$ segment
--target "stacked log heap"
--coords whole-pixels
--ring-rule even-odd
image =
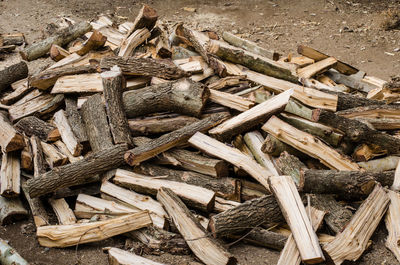
[[[147,254],[167,252],[175,254],[193,254],[205,264],[221,265],[238,263],[227,247],[239,241],[281,251],[278,264],[313,264],[329,260],[338,265],[347,260],[357,260],[371,243],[370,238],[383,217],[389,233],[386,244],[400,262],[400,196],[399,135],[400,125],[400,80],[384,81],[324,53],[303,45],[298,46],[298,55],[283,56],[227,32],[220,35],[212,31],[196,31],[180,23],[171,28],[162,22],[153,8],[144,4],[135,20],[116,25],[109,17],[101,16],[97,21],[73,23],[45,39],[18,49],[22,61],[0,71],[1,108],[0,119],[1,172],[0,223],[6,224],[28,216],[27,204],[36,227],[36,236],[41,246],[60,248],[97,241],[121,234],[138,243]],[[106,249],[111,264],[160,264],[111,246]],[[3,264],[28,264],[4,241],[0,241],[1,257]],[[11,52],[24,40],[22,34],[0,35],[0,53]],[[27,62],[49,55],[55,63],[35,73],[28,72]],[[55,224],[48,218],[52,210],[59,221]]]

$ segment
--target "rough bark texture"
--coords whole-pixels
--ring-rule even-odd
[[[80,22],[58,31],[51,36],[46,39],[31,45],[23,51],[22,50],[21,55],[24,60],[31,61],[36,59],[46,54],[50,50],[52,43],[61,46],[61,47],[67,44],[73,40],[83,35],[92,29],[92,27],[89,23],[85,21],[86,22]]]
[[[374,130],[370,128],[365,124],[359,121],[350,119],[343,117],[337,115],[332,112],[320,109],[313,110],[313,120],[338,129],[344,132],[351,140],[355,142],[368,143],[373,143],[378,146],[380,146],[382,150],[386,150],[390,154],[396,154],[400,153],[400,139],[394,137],[382,132]]]
[[[19,255],[17,251],[9,245],[8,245],[6,241],[0,239],[0,263],[4,265],[29,265],[29,264],[23,257]]]
[[[92,150],[96,152],[113,146],[113,142],[108,122],[106,112],[104,108],[104,104],[102,102],[102,98],[100,94],[96,94],[88,98],[88,99],[82,106],[81,111],[83,120],[85,125],[86,131]]]
[[[154,9],[148,5],[144,4],[138,15],[135,19],[133,27],[130,30],[127,35],[128,36],[133,32],[137,30],[137,29],[146,28],[150,31],[155,25],[158,18],[158,15],[155,9]]]
[[[282,152],[287,152],[293,155],[300,157],[304,157],[304,154],[293,147],[281,141],[272,135],[268,134],[265,139],[261,148],[262,151],[276,157],[281,155]]]
[[[123,155],[128,149],[127,144],[120,144],[92,154],[81,160],[72,164],[65,165],[54,169],[34,179],[31,179],[27,182],[27,186],[30,196],[35,197],[50,193],[59,189],[72,186],[86,183],[88,179],[95,175],[120,166],[124,164]]]
[[[284,151],[276,161],[276,165],[281,175],[286,175],[291,176],[296,185],[300,192],[301,190],[302,192],[304,185],[304,178],[302,174],[303,170],[306,170],[307,168],[296,156],[292,155],[291,156],[288,152]]]
[[[374,105],[382,105],[386,104],[385,101],[374,100],[365,98],[347,93],[339,92],[334,92],[327,90],[322,89],[321,91],[331,94],[334,94],[338,96],[337,105],[337,109],[335,110],[339,111],[358,107]]]
[[[276,232],[271,231],[258,227],[251,231],[243,238],[243,242],[257,246],[259,246],[277,250],[279,251],[283,249],[288,238],[287,236]],[[240,238],[243,236],[233,235],[229,235],[229,238],[233,238],[235,239]]]
[[[69,123],[75,135],[81,143],[84,143],[88,141],[88,138],[84,126],[81,115],[78,110],[77,106],[77,102],[76,98],[69,97],[65,97],[65,104],[66,108],[65,109]]]
[[[27,62],[22,61],[20,62],[12,65],[0,71],[0,91],[4,90],[5,89],[14,82],[26,78],[28,75],[28,67],[26,63]]]
[[[26,187],[26,182],[23,182],[21,187],[24,193],[26,199],[30,207],[34,222],[36,227],[45,226],[50,224],[48,215],[40,198],[32,198],[29,194],[27,186]]]
[[[20,199],[21,198],[7,198],[0,196],[0,225],[10,224],[11,223],[15,221],[24,219],[24,218],[28,217],[28,212],[24,207]]]
[[[273,195],[267,195],[262,197],[245,202],[238,206],[213,216],[210,219],[208,230],[211,231],[214,237],[223,237],[232,234],[239,234],[254,227],[262,225],[264,227],[271,227],[276,224],[284,221],[281,211]]]
[[[31,137],[33,135],[37,136],[37,137],[43,141],[55,141],[59,139],[60,135],[57,128],[51,124],[44,121],[34,116],[29,116],[20,120],[14,125],[19,131],[24,132],[27,136]]]
[[[128,91],[123,93],[123,102],[127,117],[131,118],[157,112],[170,111],[193,116],[199,117],[205,105],[210,93],[207,87],[200,83],[194,82],[189,79],[182,79],[180,80],[151,86],[136,90]]]
[[[101,58],[100,66],[103,71],[108,70],[115,65],[121,68],[122,73],[125,75],[146,76],[157,77],[165,79],[176,79],[187,76],[189,74],[178,67],[169,60],[165,59],[140,58],[130,57],[125,58],[119,57],[107,57],[102,59]]]

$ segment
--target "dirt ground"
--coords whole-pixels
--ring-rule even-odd
[[[297,44],[306,44],[334,56],[355,66],[371,75],[386,79],[400,74],[400,30],[384,31],[380,26],[383,19],[382,12],[389,8],[400,9],[400,1],[375,1],[309,0],[298,1],[280,0],[250,0],[246,1],[232,0],[210,1],[178,0],[174,1],[168,0],[139,1],[133,0],[105,0],[101,1],[91,0],[82,1],[74,0],[67,1],[59,0],[0,0],[0,33],[23,32],[26,36],[29,43],[44,36],[48,23],[54,22],[60,17],[67,17],[77,20],[94,19],[101,14],[111,15],[116,22],[122,22],[135,17],[143,2],[151,5],[157,9],[161,19],[171,24],[182,21],[194,29],[212,29],[218,32],[229,31],[256,42],[261,46],[279,51],[283,54],[296,53]],[[101,248],[107,246],[123,247],[125,241],[121,236],[100,242],[67,249],[51,249],[40,247],[36,240],[32,220],[0,227],[0,237],[9,241],[12,246],[32,264],[94,264],[99,265],[108,264],[106,255],[102,253]],[[387,232],[382,223],[374,235],[371,247],[358,262],[347,262],[343,264],[384,265],[399,264],[391,253],[385,248],[384,243]],[[275,264],[280,253],[266,249],[239,244],[234,246],[230,250],[238,259],[241,264]],[[168,264],[195,264],[196,260],[189,256],[174,256],[166,254],[159,256],[152,256],[151,259]],[[30,64],[30,71],[37,71],[39,66],[52,62],[48,59],[42,59]],[[184,11],[183,7],[196,7],[195,13]],[[7,64],[11,61],[0,62],[0,68]]]

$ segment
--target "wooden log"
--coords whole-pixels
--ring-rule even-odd
[[[68,157],[63,154],[54,146],[53,145],[42,142],[41,143],[41,147],[42,145],[43,152],[45,155],[45,159],[48,165],[52,168],[64,165],[68,162]]]
[[[129,118],[145,115],[151,113],[167,111],[171,111],[191,116],[199,117],[209,96],[210,93],[207,87],[200,83],[194,82],[189,79],[183,79],[162,84],[150,86],[145,88],[129,91],[123,93],[123,102],[126,114]]]
[[[365,124],[359,121],[350,119],[340,116],[339,116],[332,112],[319,109],[313,110],[313,121],[322,123],[329,126],[333,126],[338,129],[344,132],[349,139],[355,142],[366,143],[373,143],[381,148],[381,150],[386,150],[388,154],[396,154],[400,152],[400,139],[398,139],[382,132],[371,129]]]
[[[13,107],[21,105],[26,103],[31,100],[36,98],[44,94],[43,92],[38,90],[39,89],[35,89],[31,91],[23,97],[9,107],[8,109],[12,109]]]
[[[115,65],[121,68],[121,70],[124,75],[139,76],[152,76],[159,77],[165,79],[176,79],[190,75],[182,70],[174,64],[169,60],[165,59],[140,58],[130,57],[125,58],[119,57],[106,57],[101,59],[100,63],[100,67],[103,71],[108,70]]]
[[[0,177],[1,188],[0,191],[1,196],[6,197],[18,197],[20,193],[20,163],[19,154],[12,152],[3,153],[1,166]]]
[[[336,95],[338,99],[337,104],[337,111],[339,111],[359,107],[373,105],[384,105],[385,103],[384,101],[374,100],[369,99],[358,96],[359,95],[354,95],[346,93],[338,92],[333,93],[335,94]],[[327,93],[332,93],[328,91],[324,90],[323,91]]]
[[[81,36],[90,31],[92,27],[89,23],[85,21],[85,22],[76,23],[66,28],[61,29],[46,39],[31,45],[20,53],[24,60],[31,61],[45,55],[51,49],[51,45],[55,44],[60,46],[64,46],[73,40]]]
[[[310,108],[305,106],[296,100],[290,99],[284,110],[287,113],[293,114],[297,116],[301,117],[308,120],[312,120],[312,110],[314,110]]]
[[[28,212],[23,205],[20,199],[21,198],[8,198],[1,196],[0,197],[0,225],[4,225],[13,223],[14,221],[18,221],[24,219],[28,217]]]
[[[96,73],[92,73],[88,74],[68,75],[58,78],[53,87],[50,94],[57,94],[62,93],[66,94],[71,93],[84,93],[103,92],[103,85],[101,79],[100,74]]]
[[[25,117],[20,120],[14,125],[16,129],[26,134],[26,135],[30,137],[33,135],[37,136],[40,139],[47,142],[48,141],[52,142],[57,140],[61,137],[59,132],[57,128],[51,124],[44,121],[34,116],[28,116],[26,117]]]
[[[31,146],[30,141],[28,137],[24,137],[25,145],[26,146],[22,149],[20,157],[21,164],[21,168],[30,172],[33,171],[33,155]]]
[[[257,162],[264,167],[267,168],[272,175],[277,176],[279,175],[271,156],[261,151],[261,147],[264,140],[264,139],[260,132],[258,131],[251,131],[253,132],[246,133],[244,136],[244,140],[247,146],[248,146]]]
[[[0,46],[0,54],[5,53],[10,53],[16,49],[16,46],[14,45],[2,45],[4,46]]]
[[[214,212],[220,213],[225,211],[229,209],[231,209],[241,204],[240,203],[240,202],[229,200],[224,199],[220,197],[215,197],[215,201]]]
[[[273,176],[268,179],[272,192],[276,198],[281,209],[283,215],[291,230],[302,260],[306,263],[313,264],[321,262],[325,260],[324,256],[320,247],[317,235],[312,227],[311,223],[294,183],[290,177],[286,176]]]
[[[266,120],[275,113],[279,112],[284,108],[293,92],[293,90],[289,90],[262,103],[226,121],[225,122],[209,131],[210,134],[218,139],[224,140],[232,138],[233,136],[249,130],[256,126],[260,123]]]
[[[318,139],[309,134],[299,130],[273,116],[262,128],[262,129],[276,137],[286,143],[307,154],[312,157],[319,159],[323,164],[333,169],[342,170],[359,170],[359,166],[322,142]]]
[[[88,99],[82,106],[81,111],[82,117],[85,127],[89,142],[92,149],[95,152],[109,148],[113,147],[113,143],[109,125],[107,119],[106,111],[102,102],[101,94],[96,94],[88,98]]]
[[[375,157],[386,155],[387,153],[386,151],[381,149],[380,147],[373,144],[365,144],[365,143],[357,146],[354,150],[352,156],[353,159],[358,162],[363,161],[367,161]]]
[[[150,197],[122,188],[107,181],[102,183],[101,192],[109,196],[111,200],[117,199],[116,200],[125,204],[129,207],[134,207],[134,209],[145,210],[149,211],[154,227],[155,226],[162,229],[166,228],[168,225],[165,219],[167,215],[162,206],[159,202],[155,200]]]
[[[59,189],[85,183],[90,177],[120,166],[124,163],[123,159],[123,155],[128,149],[127,145],[123,144],[120,145],[116,145],[109,148],[94,153],[77,162],[59,167],[39,176],[37,179],[30,179],[27,183],[29,193],[32,197],[36,197],[53,192]]]
[[[3,45],[17,45],[17,46],[21,45],[25,43],[25,38],[23,33],[9,33],[7,34],[1,34],[0,37],[3,41]]]
[[[79,156],[83,148],[76,136],[74,134],[65,114],[64,110],[60,110],[54,114],[54,122],[61,136],[61,138],[67,147],[70,153],[74,156]]]
[[[59,46],[55,44],[53,44],[50,49],[50,55],[51,59],[52,59],[57,62],[63,59],[71,54],[71,53]]]
[[[77,100],[74,98],[70,97],[66,97],[65,100],[65,110],[68,120],[69,123],[74,134],[78,139],[80,143],[84,143],[88,141],[88,139],[84,126],[81,115],[78,110],[77,105]]]
[[[396,169],[396,167],[400,159],[400,157],[396,156],[386,156],[386,157],[375,159],[368,161],[364,162],[360,162],[358,163],[360,167],[368,171],[385,171],[392,170]]]
[[[155,262],[143,257],[137,255],[131,252],[116,248],[113,247],[105,249],[108,251],[108,260],[110,265],[135,265],[139,264],[148,265],[164,265],[161,263]]]
[[[128,37],[121,42],[120,49],[118,55],[118,56],[126,58],[132,55],[133,51],[140,45],[148,39],[151,35],[150,31],[146,28],[141,28],[136,30]]]
[[[184,183],[173,181],[153,178],[136,173],[120,169],[117,169],[114,179],[114,182],[119,185],[143,194],[156,195],[158,190],[163,186],[172,190],[189,206],[206,212],[210,212],[213,210],[215,203],[215,192],[201,187]]]
[[[28,84],[27,79],[23,79],[20,81],[25,80],[25,81],[20,84],[22,85],[17,85],[13,92],[10,93],[4,96],[0,101],[2,104],[9,105],[14,103],[20,99],[33,90],[34,89],[30,86],[28,86]],[[15,81],[12,85],[16,83]]]
[[[118,66],[110,68],[112,69],[108,72],[103,72],[101,75],[102,80],[104,89],[104,96],[105,98],[107,115],[109,120],[111,133],[115,144],[126,143],[132,147],[132,143],[128,123],[125,112],[124,106],[122,100],[122,95],[124,88],[124,79]]]
[[[303,157],[306,155],[295,148],[281,141],[269,133],[264,140],[264,141],[261,147],[261,151],[270,155],[276,157],[280,156],[283,152],[287,152],[298,157]]]
[[[220,114],[216,113],[206,118],[169,133],[159,137],[150,144],[145,146],[140,146],[130,150],[124,155],[125,160],[128,164],[132,166],[151,158],[180,144],[186,142],[191,136],[197,132],[202,131],[206,131],[211,128],[220,123],[226,118],[226,114]]]
[[[333,241],[325,245],[324,249],[336,265],[342,264],[344,260],[351,260],[356,261],[362,254],[366,248],[369,240],[385,213],[390,199],[383,188],[378,183],[374,190],[362,204],[346,227],[341,233],[337,235]]]
[[[217,196],[227,199],[236,201],[240,201],[240,197],[241,185],[240,180],[228,177],[220,178],[216,178],[201,174],[190,171],[186,171],[176,170],[155,165],[147,163],[142,163],[137,170],[140,173],[150,175],[156,177],[163,176],[163,179],[186,183],[191,185],[195,185],[201,187],[211,190],[215,192]]]
[[[157,198],[163,205],[176,226],[190,248],[198,258],[206,264],[213,264],[217,265],[222,264],[237,264],[237,259],[224,249],[218,242],[207,236],[207,233],[204,229],[185,205],[173,191],[167,188],[161,188],[157,194]]]
[[[288,238],[283,249],[280,254],[279,261],[278,259],[277,265],[300,265],[302,260],[301,259],[300,254],[295,241],[292,234],[288,236]],[[312,207],[307,207],[306,211],[309,213],[309,218],[311,222],[313,230],[316,232],[321,225],[322,224],[325,213],[326,212],[320,211]]]
[[[30,140],[32,149],[33,157],[33,167],[34,177],[38,177],[46,172],[46,163],[44,158],[43,149],[41,143],[41,142],[37,136],[31,136]]]
[[[59,78],[67,76],[83,74],[91,73],[95,73],[97,70],[96,66],[92,65],[85,65],[73,67],[69,67],[68,65],[64,67],[53,68],[47,69],[35,75],[30,78],[30,86],[35,87],[41,90],[46,90],[52,86],[55,85]],[[66,81],[62,81],[58,86],[63,86],[65,82],[67,82],[69,77],[66,77]],[[61,90],[64,91],[66,90]],[[72,91],[75,92],[77,91]]]
[[[283,221],[283,217],[279,208],[278,204],[272,195],[268,195],[247,201],[233,208],[212,216],[208,225],[208,229],[214,237],[224,237],[230,235],[241,234],[253,228],[261,225],[266,228],[270,228],[282,222]]]
[[[308,47],[304,45],[299,45],[297,50],[299,54],[301,54],[305,56],[313,59],[316,61],[320,61],[329,57],[329,56],[318,51],[310,47]],[[338,61],[335,67],[335,69],[339,71],[341,73],[348,75],[352,74],[356,74],[359,70],[355,68],[354,67],[340,61]]]
[[[286,235],[265,229],[258,227],[254,228],[243,237],[242,235],[229,235],[228,238],[231,239],[236,239],[242,238],[243,243],[250,244],[256,246],[263,247],[280,251],[283,249],[288,238]]]
[[[101,184],[99,182],[99,178],[95,176],[94,176],[90,182],[86,184],[71,188],[63,188],[58,190],[53,194],[52,198],[57,199],[62,198],[75,197],[82,193],[89,195],[96,195],[100,194],[100,188]]]
[[[62,225],[74,224],[77,221],[75,216],[73,212],[64,198],[60,198],[62,199],[49,199],[49,202],[55,213],[57,217],[59,224]]]
[[[291,176],[293,181],[295,182],[295,184],[299,191],[303,191],[305,179],[304,176],[303,171],[308,169],[296,156],[292,155],[285,151],[283,151],[280,155],[278,159],[274,160],[277,168],[281,175],[284,175]]]
[[[138,14],[134,21],[132,26],[126,35],[126,36],[130,36],[132,32],[136,31],[137,29],[146,28],[150,31],[155,25],[157,21],[158,17],[158,15],[155,9],[154,9],[148,5],[144,4]]]
[[[301,78],[310,78],[315,75],[326,71],[337,63],[336,59],[332,57],[328,57],[315,63],[299,69],[297,71],[298,76]]]
[[[73,156],[73,155],[68,149],[68,148],[65,143],[60,140],[59,140],[55,142],[54,141],[54,145],[58,148],[58,150],[66,156],[67,156],[70,163],[73,163],[78,161],[84,158],[83,156]]]
[[[216,90],[210,89],[210,100],[213,102],[242,112],[248,110],[254,106],[255,104],[254,102],[243,97],[224,92],[223,92]]]
[[[32,213],[34,223],[36,227],[45,226],[49,225],[49,218],[45,208],[40,198],[32,198],[29,194],[28,189],[26,185],[26,182],[22,182],[21,186],[22,190],[31,210],[31,215]]]
[[[163,115],[159,115],[157,116],[153,116],[142,119],[141,118],[133,119],[128,120],[129,127],[131,132],[132,136],[144,135],[155,134],[161,134],[173,131],[174,130],[179,129],[191,123],[198,121],[198,119],[193,117],[183,115],[179,115],[168,117],[167,115],[164,119]]]
[[[100,241],[111,237],[120,234],[145,227],[152,224],[149,214],[146,210],[141,212],[126,215],[112,219],[102,221],[87,223],[64,225],[55,225],[40,227],[37,230],[37,236],[40,245],[46,247],[65,247],[92,242]],[[103,231],[100,233],[97,231]]]
[[[4,240],[0,238],[0,260],[1,264],[8,265],[29,265],[29,263],[13,248]]]
[[[385,221],[386,227],[388,231],[388,236],[385,244],[388,249],[393,253],[398,261],[400,261],[400,251],[398,241],[399,243],[400,228],[399,221],[398,223],[399,218],[399,214],[398,210],[400,206],[400,196],[397,192],[389,190],[388,192],[388,196],[390,199],[388,210],[386,214]]]
[[[0,145],[2,149],[3,152],[9,152],[19,150],[24,148],[25,144],[24,139],[22,135],[16,131],[9,121],[7,113],[1,110],[0,115],[0,136],[1,134],[0,141]]]
[[[13,83],[19,80],[26,78],[28,75],[28,67],[26,63],[27,62],[22,61],[20,62],[7,67],[0,71],[0,92],[8,87]]]
[[[364,92],[368,92],[376,88],[376,86],[371,84],[367,82],[363,82],[365,74],[366,73],[362,71],[358,71],[357,73],[350,75],[346,75],[338,72],[332,69],[331,69],[324,73],[325,75],[326,76],[332,80],[337,83],[342,84],[353,89]]]
[[[394,179],[392,183],[392,185],[390,185],[390,189],[395,191],[399,191],[400,189],[400,164],[398,161],[394,174]],[[385,186],[384,184],[383,186]]]
[[[207,50],[208,52],[217,56],[224,60],[226,60],[236,64],[240,64],[245,66],[252,70],[259,72],[263,74],[292,82],[297,84],[297,78],[294,73],[289,64],[276,62],[270,59],[235,47],[224,43],[220,41],[211,40],[208,45]]]
[[[255,43],[251,41],[240,38],[235,35],[225,31],[222,36],[225,41],[234,46],[259,55],[273,60],[276,61],[279,59],[280,55],[275,51],[268,50],[259,46]]]
[[[184,70],[184,71],[189,73],[194,74],[202,73],[203,71],[203,70],[202,66],[200,62],[196,60],[192,61],[190,61],[180,64],[179,65],[180,68]],[[177,61],[174,61],[174,63],[177,63]]]
[[[88,40],[84,42],[81,48],[77,51],[75,52],[79,55],[82,56],[88,53],[92,50],[96,50],[104,46],[105,42],[106,44],[107,37],[102,34],[98,31],[97,30],[93,30],[93,32],[90,36]]]

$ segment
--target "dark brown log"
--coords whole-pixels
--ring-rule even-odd
[[[58,78],[69,75],[74,75],[88,73],[94,73],[97,71],[97,67],[93,65],[80,65],[82,66],[71,67],[67,66],[65,67],[53,68],[45,70],[31,77],[29,81],[30,82],[30,86],[35,87],[42,90],[46,90],[55,84]]]
[[[180,80],[152,86],[136,90],[128,91],[123,93],[123,102],[128,118],[131,118],[157,112],[170,111],[193,116],[199,117],[205,105],[210,93],[207,87],[200,83],[194,82],[189,79],[182,79]]]
[[[0,111],[0,145],[1,147],[3,152],[9,152],[17,150],[23,149],[25,145],[25,142],[23,136],[15,130],[13,126],[11,124],[8,118],[8,114],[4,111]]]
[[[104,94],[108,118],[110,125],[110,129],[114,140],[114,144],[126,143],[132,147],[132,140],[131,142],[130,132],[122,100],[122,94],[124,90],[125,81],[123,77],[119,68],[116,66],[111,68],[111,70],[107,72],[103,72],[101,75],[103,84]]]
[[[35,179],[31,179],[27,182],[27,186],[30,196],[35,197],[50,193],[59,189],[76,185],[84,184],[93,176],[121,166],[124,162],[123,155],[128,150],[128,146],[125,144],[111,146],[110,148],[95,152],[83,159],[74,163],[65,165],[54,169],[46,173]]]
[[[90,37],[76,53],[81,56],[85,55],[86,54],[92,50],[94,50],[98,49],[103,46],[106,43],[107,39],[108,38],[99,32],[100,31],[94,30]]]
[[[126,162],[131,166],[136,165],[159,154],[180,144],[185,142],[194,134],[199,131],[206,131],[224,121],[227,117],[225,113],[219,114],[218,113],[210,116],[197,122],[191,124],[155,139],[151,144],[137,147],[128,151],[124,156]]]
[[[268,134],[265,139],[262,145],[261,150],[265,153],[269,154],[273,156],[280,156],[282,152],[287,152],[293,155],[300,157],[304,157],[304,154],[293,147],[281,141],[272,135]]]
[[[53,44],[50,49],[50,56],[53,60],[57,62],[70,55],[70,53],[68,51],[57,45]]]
[[[73,132],[78,139],[80,143],[84,143],[88,141],[88,139],[81,115],[78,110],[77,106],[77,102],[76,98],[69,97],[65,97],[65,109],[69,123],[71,127]]]
[[[268,248],[277,250],[279,251],[283,249],[288,238],[287,236],[276,232],[271,231],[258,227],[252,230],[246,234],[242,241],[245,243]],[[242,235],[229,235],[228,237],[230,238],[237,239],[242,238]]]
[[[394,137],[382,132],[374,130],[370,128],[365,124],[359,121],[346,118],[329,111],[321,109],[314,109],[313,112],[313,121],[319,122],[326,125],[336,128],[344,132],[347,136],[351,140],[355,142],[366,143],[372,143],[378,146],[383,150],[386,150],[388,154],[396,154],[400,153],[400,139]]]
[[[52,44],[60,45],[61,47],[67,44],[73,40],[83,35],[92,29],[92,27],[89,23],[85,21],[85,22],[76,23],[66,28],[61,29],[46,39],[31,45],[23,51],[22,50],[21,55],[24,60],[31,61],[45,55],[50,49]]]
[[[93,151],[96,152],[113,146],[113,143],[109,125],[107,119],[106,111],[102,102],[102,98],[100,94],[96,94],[88,98],[88,99],[82,106],[81,111],[83,120],[85,125],[86,131],[90,145]]]
[[[28,76],[28,67],[26,63],[27,62],[22,61],[21,62],[11,65],[0,71],[0,91],[4,90],[5,89],[11,85],[12,83],[25,78]]]
[[[16,123],[15,126],[19,131],[23,132],[28,136],[30,137],[34,135],[36,136],[43,141],[56,141],[61,138],[58,130],[56,127],[49,123],[45,122],[38,118],[34,116],[29,116],[24,118],[23,118]]]
[[[335,110],[339,111],[358,107],[374,105],[382,105],[386,104],[385,101],[374,100],[365,98],[347,93],[339,92],[333,92],[329,90],[326,90],[322,89],[320,90],[326,93],[333,94],[337,95],[338,98],[337,103],[337,109]]]
[[[190,75],[175,65],[172,61],[165,59],[140,58],[130,57],[125,58],[119,57],[107,57],[102,59],[101,58],[100,66],[103,71],[107,71],[108,70],[115,65],[121,68],[122,73],[125,75],[144,76],[157,77],[165,79],[176,79]]]
[[[10,224],[15,221],[18,221],[24,219],[28,217],[28,212],[24,207],[20,199],[21,198],[6,198],[2,196],[0,196],[0,225],[3,225]]]
[[[198,173],[187,171],[176,170],[147,163],[143,163],[138,167],[134,169],[143,174],[147,174],[155,177],[159,176],[163,176],[163,179],[176,181],[199,186],[215,191],[217,196],[227,199],[236,201],[240,201],[240,189],[241,185],[240,180],[228,177],[224,178],[215,178],[205,175]]]
[[[155,9],[145,4],[144,4],[139,13],[135,19],[134,24],[126,36],[132,35],[130,34],[138,29],[145,28],[147,28],[150,32],[155,25],[158,18],[158,15]]]
[[[214,237],[223,237],[232,234],[239,234],[250,229],[261,225],[267,228],[275,225],[284,221],[284,220],[277,202],[273,195],[267,195],[260,198],[254,199],[243,203],[238,206],[213,216],[210,219],[208,230],[211,231]]]
[[[324,216],[324,220],[327,225],[329,229],[335,233],[338,233],[342,231],[353,215],[351,211],[343,206],[335,200],[333,196],[328,194],[311,194],[310,196],[311,200],[311,204],[313,207],[328,213]]]

